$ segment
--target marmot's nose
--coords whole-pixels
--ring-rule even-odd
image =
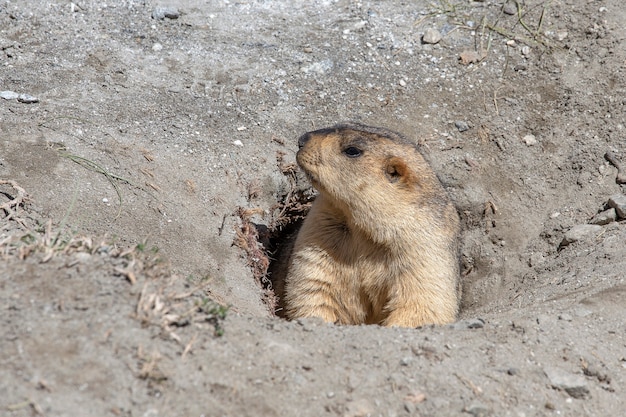
[[[310,133],[306,133],[299,138],[298,142],[299,148],[301,148],[309,141],[311,137]]]

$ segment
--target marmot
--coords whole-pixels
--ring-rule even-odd
[[[289,258],[284,293],[285,316],[289,319],[319,317],[326,321],[341,324],[378,324],[386,326],[416,327],[428,324],[443,324],[453,322],[457,315],[460,296],[459,246],[460,224],[458,214],[438,179],[415,145],[397,133],[385,129],[353,123],[347,123],[307,133],[300,137],[297,161],[319,193],[298,233]]]

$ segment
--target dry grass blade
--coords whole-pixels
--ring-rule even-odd
[[[24,204],[24,202],[28,200],[28,195],[24,189],[18,185],[15,181],[9,180],[0,180],[0,185],[5,184],[10,185],[13,189],[17,191],[17,196],[13,197],[10,201],[0,204],[0,210],[4,212],[7,220],[13,220],[20,224],[23,228],[28,229],[23,219],[19,218],[17,215],[20,206]]]
[[[60,155],[88,169],[93,171],[104,175],[114,188],[118,197],[119,206],[117,214],[116,219],[121,215],[122,203],[123,203],[122,196],[120,189],[115,180],[122,181],[130,185],[132,185],[130,181],[124,178],[111,173],[107,170],[96,163],[90,160],[80,156],[63,152],[61,152]]]

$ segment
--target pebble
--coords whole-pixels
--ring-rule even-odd
[[[464,132],[470,129],[470,127],[468,123],[463,121],[455,121],[454,123],[459,132]]]
[[[19,94],[15,92],[11,91],[1,91],[0,94],[0,98],[2,98],[6,100],[13,100],[18,98],[19,96]]]
[[[530,134],[523,137],[523,140],[527,146],[531,146],[536,145],[538,141],[537,140],[535,136],[531,134]]]
[[[470,414],[475,417],[486,417],[491,415],[492,413],[490,409],[484,405],[482,404],[472,404],[464,410],[465,412]]]
[[[605,225],[610,223],[616,220],[617,218],[616,210],[614,208],[610,208],[610,209],[603,211],[592,218],[589,222],[590,224],[599,225]]]
[[[561,243],[560,244],[560,248],[583,239],[587,237],[596,235],[602,231],[602,227],[598,225],[586,224],[578,225],[571,228],[565,235]]]
[[[616,212],[617,218],[621,220],[626,219],[626,195],[622,194],[615,194],[609,198],[608,202],[608,206],[614,208]]]
[[[528,263],[530,267],[535,267],[541,264],[545,261],[545,256],[541,253],[537,252],[532,254],[529,258]]]
[[[586,380],[583,376],[572,374],[561,369],[553,367],[545,367],[544,372],[550,381],[550,383],[554,388],[563,390],[573,398],[581,399],[589,395],[589,390],[587,386]]]
[[[422,42],[426,44],[437,44],[442,39],[442,35],[441,34],[438,30],[430,28],[429,28],[425,30],[425,31],[422,38]]]
[[[19,94],[15,92],[11,91],[0,91],[0,97],[7,100],[12,100],[16,99],[20,102],[26,104],[39,103],[39,98],[35,97],[28,94]]]
[[[485,323],[484,319],[477,318],[473,318],[475,319],[470,319],[462,320],[455,322],[449,326],[455,330],[474,329],[479,329],[484,327]]]
[[[158,20],[162,20],[166,18],[171,19],[177,19],[181,16],[179,10],[175,7],[155,7],[152,12],[152,18]]]
[[[241,147],[243,147],[243,144],[241,140],[235,140],[234,142],[233,140],[233,145]]]
[[[20,94],[17,99],[18,101],[22,103],[29,104],[38,103],[39,101],[40,100],[36,97],[26,94]]]
[[[570,314],[564,313],[563,313],[558,316],[559,321],[560,320],[570,322],[574,319],[573,318]]]
[[[400,359],[400,365],[403,366],[409,366],[412,361],[412,358],[408,357],[407,357]]]
[[[515,2],[507,2],[504,6],[502,10],[504,14],[511,15],[516,15],[517,13],[517,8]]]
[[[523,46],[521,49],[521,51],[522,55],[527,56],[529,55],[531,50],[529,46]]]
[[[153,51],[158,52],[162,50],[163,49],[163,45],[157,42],[158,43],[153,44],[152,49]]]
[[[557,40],[561,41],[565,40],[568,36],[568,32],[566,31],[560,31],[562,32],[557,32],[556,36],[557,38]]]

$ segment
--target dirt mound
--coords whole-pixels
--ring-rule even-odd
[[[626,12],[618,0],[387,2],[207,2],[192,0],[151,3],[128,1],[50,3],[31,0],[0,4],[0,297],[4,306],[0,342],[2,409],[6,415],[345,415],[617,415],[626,407],[620,393],[625,381],[626,224],[618,203],[626,192],[618,166],[625,163],[626,51],[621,47]],[[273,316],[262,273],[271,260],[256,256],[289,212],[283,209],[307,202],[306,183],[297,182],[294,158],[299,134],[349,119],[400,131],[419,145],[457,204],[465,226],[463,315],[455,326],[392,330],[373,326],[339,327],[312,320],[287,322]],[[255,226],[242,236],[250,251],[241,250],[242,227]]]

